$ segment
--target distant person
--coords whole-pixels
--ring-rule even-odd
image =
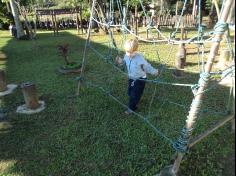
[[[13,34],[12,27],[13,29],[13,24],[11,22],[9,26],[9,31],[11,36],[15,36]]]
[[[9,26],[10,35],[16,38],[17,36],[17,30],[15,25],[11,23]]]

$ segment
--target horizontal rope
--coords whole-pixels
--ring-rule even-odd
[[[189,87],[191,87],[195,84],[187,84],[175,83],[165,82],[158,80],[152,80],[146,79],[145,82],[157,84],[169,85],[176,86]],[[123,74],[123,75],[128,76],[128,74],[121,70],[119,67],[114,65],[115,64],[111,62],[110,59],[100,53],[94,48],[90,45],[89,47],[99,56],[108,63],[112,65],[117,70]],[[139,80],[141,79],[136,79]]]
[[[164,139],[170,143],[170,144],[174,145],[174,142],[162,132],[161,131],[161,130],[156,127],[144,116],[143,116],[140,114],[133,111],[132,110],[132,114],[133,114],[138,117],[142,119],[145,122],[158,134]],[[86,79],[85,84],[86,84],[90,86],[94,87],[100,90],[104,93],[108,95],[109,96],[123,107],[127,109],[128,109],[128,106],[123,103],[117,98],[110,93],[110,92],[106,90],[102,87],[94,84],[91,82],[87,80]]]

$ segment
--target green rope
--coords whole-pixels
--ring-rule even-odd
[[[194,96],[196,96],[200,94],[202,94],[216,88],[219,84],[219,82],[220,82],[226,78],[226,77],[230,75],[234,76],[235,74],[235,66],[233,65],[223,72],[221,73],[225,73],[224,74],[220,80],[219,80],[214,84],[207,89],[206,89],[203,91],[199,93],[196,92],[198,92],[198,88],[201,87],[207,83],[211,77],[211,74],[202,73],[200,76],[200,78],[199,83],[191,87],[193,92]]]
[[[184,127],[181,132],[180,136],[177,140],[173,145],[173,147],[177,152],[184,153],[188,152],[189,137],[191,136],[192,132],[193,129],[189,129],[185,127]]]
[[[176,29],[170,36],[171,38],[175,38],[178,31],[180,27],[180,25],[182,21],[184,13],[184,12],[186,9],[186,7],[188,0],[185,0],[181,14],[177,25]]]
[[[162,132],[161,131],[161,130],[154,126],[147,118],[148,117],[143,116],[140,114],[136,112],[132,111],[132,115],[133,114],[140,118],[145,122],[158,134],[164,139],[170,143],[172,145],[174,145],[174,142]],[[94,87],[100,90],[106,94],[121,105],[122,106],[127,109],[129,107],[123,103],[117,98],[111,94],[111,92],[106,90],[102,87],[92,83],[93,82],[91,82],[87,80],[84,82],[89,86]]]
[[[224,34],[226,30],[228,30],[229,27],[228,24],[222,21],[218,21],[214,28],[214,34]]]
[[[200,74],[200,78],[198,84],[192,86],[191,88],[194,95],[196,96],[199,88],[206,85],[207,82],[208,84],[209,79],[210,81],[211,75],[205,72],[204,72]]]
[[[152,80],[146,79],[147,80],[143,80],[146,82],[156,84],[170,85],[175,86],[191,87],[193,86],[193,84],[188,84],[174,83],[166,82],[158,80],[154,79],[156,80]],[[128,76],[126,75],[128,74],[121,69],[108,59],[106,59],[107,57],[103,55],[90,45],[89,47],[99,56],[101,56],[98,58],[100,58],[107,61],[107,63],[111,64],[114,68],[124,75]],[[163,66],[161,67],[162,71],[164,69]]]

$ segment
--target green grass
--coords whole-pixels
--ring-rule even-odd
[[[14,93],[1,99],[8,111],[8,116],[0,122],[0,176],[34,176],[38,175],[53,176],[63,175],[98,176],[149,176],[157,174],[165,166],[173,163],[174,150],[170,144],[155,132],[141,119],[134,116],[127,116],[123,113],[125,109],[104,93],[92,87],[83,86],[80,97],[69,98],[76,93],[77,85],[76,78],[79,74],[61,75],[57,72],[57,68],[63,64],[63,58],[58,55],[57,44],[70,43],[70,53],[69,60],[81,63],[86,36],[76,35],[74,31],[60,32],[59,36],[55,37],[49,32],[39,32],[37,41],[17,41],[9,36],[8,31],[0,31],[0,49],[8,56],[7,61],[1,61],[1,69],[5,69],[8,83],[20,84],[26,81],[30,81],[36,84],[39,98],[46,102],[46,108],[43,112],[33,115],[24,115],[15,113],[16,107],[24,103],[24,98],[19,87]],[[172,140],[176,139],[185,123],[186,118],[193,96],[190,88],[162,85],[147,84],[144,95],[140,104],[139,113],[145,116],[149,114],[150,121]],[[235,174],[231,167],[234,163],[228,162],[234,157],[235,141],[229,123],[192,148],[185,157],[180,169],[180,174],[184,176],[210,176],[214,175],[221,176]],[[196,84],[199,79],[197,58],[195,45],[187,45],[189,54],[187,58],[186,79],[175,80],[172,76],[177,45],[175,46],[168,61],[167,58],[170,46],[163,44],[159,44],[155,47],[150,44],[140,43],[140,50],[155,67],[159,67],[159,63],[165,63],[167,68],[161,77],[161,81]],[[117,71],[95,53],[89,49],[85,75],[85,79],[90,81],[102,87],[106,90],[112,90],[112,94],[125,104],[128,99],[126,92],[126,76]],[[227,104],[229,89],[225,87],[219,87],[207,93],[204,99],[202,108],[214,112],[226,112]],[[209,128],[223,118],[221,114],[201,113],[197,121],[193,135],[196,136]],[[104,43],[110,39],[104,35],[92,36],[92,46],[104,54],[108,54],[110,44]],[[150,110],[149,106],[155,86],[157,91]],[[120,35],[114,35],[120,48],[122,44]],[[156,51],[158,47],[161,60],[157,59]],[[179,103],[185,107],[179,106],[171,102]],[[208,44],[205,50],[209,50]],[[112,54],[116,56],[116,50]]]

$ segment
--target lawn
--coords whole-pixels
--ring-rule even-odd
[[[39,99],[46,101],[46,108],[42,113],[31,115],[24,115],[15,113],[17,107],[25,102],[20,87],[12,94],[0,99],[7,110],[8,116],[0,121],[0,176],[35,176],[39,175],[46,176],[128,176],[151,176],[157,174],[165,166],[173,163],[173,158],[175,151],[169,141],[175,141],[179,136],[180,132],[184,125],[193,96],[192,92],[190,87],[174,86],[169,83],[196,84],[199,77],[199,68],[196,45],[187,45],[188,51],[185,79],[175,79],[172,75],[175,61],[175,57],[178,46],[174,46],[172,52],[169,45],[163,44],[153,45],[140,42],[140,50],[151,64],[159,69],[160,64],[164,64],[165,68],[160,78],[161,82],[168,84],[147,84],[142,100],[139,107],[138,113],[149,120],[161,133],[161,136],[141,118],[134,115],[128,116],[124,114],[125,108],[115,101],[111,96],[115,97],[125,105],[128,100],[126,87],[127,77],[110,64],[118,52],[122,53],[122,37],[118,34],[114,35],[120,50],[110,50],[109,37],[96,34],[91,39],[91,46],[99,52],[98,54],[89,49],[86,65],[84,83],[82,87],[80,96],[74,97],[78,84],[77,78],[79,74],[62,75],[57,72],[57,68],[63,64],[63,59],[58,54],[57,45],[68,43],[70,51],[69,60],[82,62],[85,40],[85,36],[77,35],[75,31],[70,30],[61,32],[58,37],[49,32],[40,30],[35,41],[18,41],[10,37],[8,31],[0,31],[0,48],[7,56],[7,61],[1,61],[0,69],[5,69],[8,83],[20,84],[27,81],[36,83]],[[235,139],[235,134],[231,132],[230,124],[227,124],[192,148],[185,157],[180,168],[180,175],[185,176],[228,176],[234,175]],[[223,118],[227,110],[229,87],[218,86],[206,93],[200,114],[195,126],[193,137],[203,132]],[[209,51],[209,43],[205,48],[205,60]],[[158,51],[160,58],[156,57]],[[99,53],[106,56],[100,57]]]

